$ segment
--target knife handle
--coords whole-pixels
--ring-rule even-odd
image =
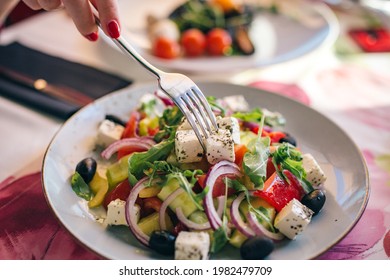
[[[0,75],[16,83],[20,84],[38,91],[54,98],[68,102],[72,104],[80,106],[84,106],[94,101],[94,99],[76,90],[72,89],[68,87],[50,84],[46,80],[42,79],[34,79],[24,74],[0,66]]]

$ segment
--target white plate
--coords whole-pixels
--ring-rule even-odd
[[[261,67],[294,59],[311,52],[321,47],[333,44],[338,34],[338,22],[332,11],[325,5],[319,3],[307,5],[307,3],[300,5],[286,3],[281,7],[282,13],[277,15],[264,12],[256,17],[251,29],[251,37],[255,46],[255,53],[250,56],[217,57],[183,58],[168,60],[159,58],[151,54],[151,45],[146,32],[146,15],[151,14],[161,17],[165,17],[184,0],[165,0],[163,5],[160,0],[149,0],[147,1],[119,1],[120,14],[122,22],[122,34],[148,61],[156,66],[189,72],[211,72],[215,73],[235,71],[257,67]],[[106,36],[101,37],[119,52],[119,50]]]
[[[282,242],[268,258],[273,259],[311,259],[321,254],[343,238],[354,226],[362,214],[367,203],[369,191],[367,170],[360,151],[341,129],[328,119],[314,110],[288,98],[253,88],[223,83],[199,83],[200,88],[209,95],[220,96],[243,94],[251,105],[281,112],[286,117],[287,123],[286,130],[295,136],[302,151],[311,153],[318,161],[328,176],[326,183],[327,199],[325,206],[319,215],[315,216],[305,232],[295,240]],[[127,118],[131,109],[137,105],[140,97],[147,92],[153,92],[156,85],[146,85],[127,89],[109,95],[102,98],[84,108],[68,120],[54,137],[45,155],[43,166],[43,184],[47,200],[59,220],[71,234],[83,244],[98,254],[109,259],[158,259],[163,257],[152,252],[135,240],[127,227],[118,227],[108,230],[96,221],[83,200],[77,197],[70,187],[69,179],[79,161],[92,153],[98,125],[104,118],[106,114],[113,114]],[[229,249],[213,257],[219,259],[239,259],[238,250]]]

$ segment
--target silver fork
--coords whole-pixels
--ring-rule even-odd
[[[157,68],[144,59],[128,42],[121,36],[116,39],[111,38],[116,45],[125,53],[129,55],[143,66],[157,78],[159,86],[172,100],[185,116],[193,129],[198,139],[204,150],[206,150],[204,139],[206,139],[213,133],[218,130],[218,128],[215,116],[209,104],[204,95],[197,85],[188,77],[182,74],[176,73],[167,73]],[[92,6],[96,22],[100,29],[103,30],[96,10]]]

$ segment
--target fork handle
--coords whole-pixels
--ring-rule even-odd
[[[127,54],[134,59],[143,66],[160,80],[161,76],[163,73],[162,71],[151,64],[146,60],[136,51],[134,47],[129,44],[122,36],[117,37],[119,38],[111,38],[114,43],[125,53]],[[91,4],[91,8],[93,12],[94,18],[95,16],[95,21],[99,28],[103,31],[103,29],[96,8]]]

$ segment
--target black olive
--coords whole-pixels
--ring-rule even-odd
[[[89,183],[92,179],[96,172],[97,167],[97,163],[96,162],[93,158],[89,157],[88,157],[79,162],[76,167],[76,171],[79,173],[86,183]]]
[[[158,231],[153,231],[150,238],[149,243],[150,248],[161,254],[166,255],[173,255],[175,250],[175,244],[176,236],[166,231],[160,230],[156,230]]]
[[[243,243],[240,249],[240,252],[242,259],[251,260],[258,260],[263,259],[269,255],[274,249],[275,246],[273,241],[270,239],[263,236],[256,236],[248,239]]]
[[[296,147],[297,145],[296,139],[290,135],[286,133],[286,136],[280,139],[279,142],[281,143],[286,142]]]
[[[323,191],[319,189],[316,189],[307,194],[302,198],[301,203],[303,204],[312,210],[314,212],[313,216],[314,215],[318,214],[323,207],[324,203],[325,203],[326,197]]]
[[[105,119],[106,119],[111,121],[117,124],[121,125],[125,127],[126,125],[126,123],[118,117],[114,115],[109,115],[111,114],[107,115],[106,114]]]

